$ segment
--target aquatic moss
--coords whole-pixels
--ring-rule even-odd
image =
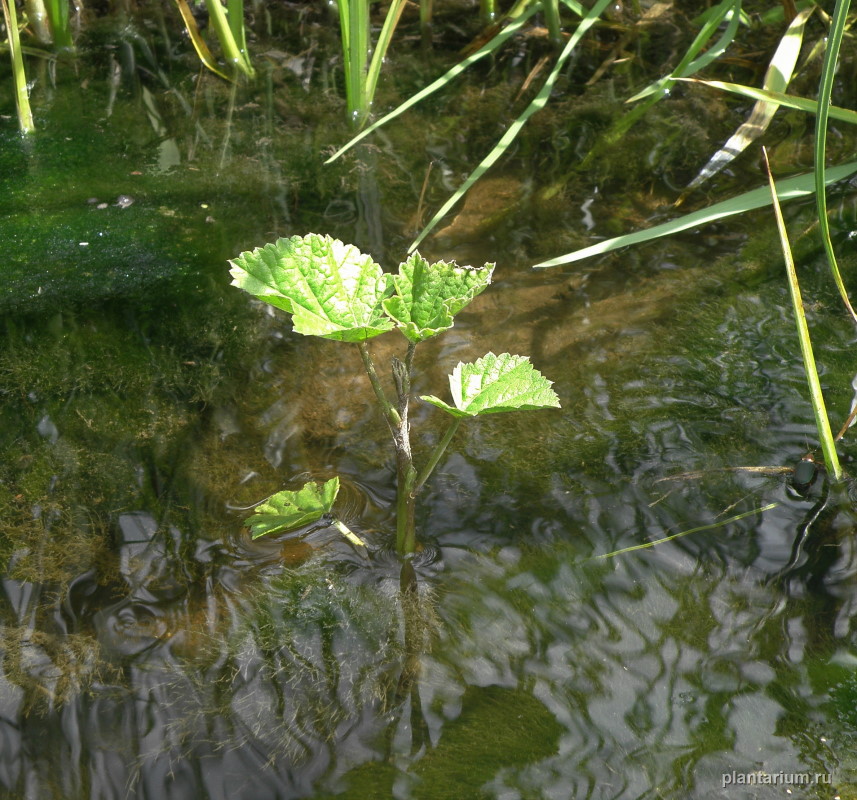
[[[480,687],[468,686],[462,698],[460,715],[445,722],[442,735],[436,747],[427,742],[426,752],[407,769],[410,796],[418,800],[459,800],[464,797],[480,800],[496,796],[493,791],[488,791],[483,787],[501,772],[514,772],[555,754],[563,728],[548,710],[526,690],[492,686]],[[334,796],[347,800],[387,798],[393,795],[393,786],[401,777],[398,769],[390,763],[373,761],[351,771],[344,779],[347,788]],[[333,795],[325,795],[325,800],[332,800]]]

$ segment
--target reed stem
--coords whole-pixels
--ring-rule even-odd
[[[16,103],[20,128],[23,133],[32,133],[35,128],[29,101],[28,89],[19,35],[17,15],[14,0],[0,0],[8,35],[9,50],[11,56]]]
[[[245,49],[241,50],[244,41],[243,24],[243,1],[229,3],[229,13],[236,19],[227,18],[227,13],[219,0],[206,0],[210,21],[216,32],[225,58],[231,64],[235,71],[241,73],[250,78],[256,76]],[[234,34],[235,30],[240,31],[238,40]]]

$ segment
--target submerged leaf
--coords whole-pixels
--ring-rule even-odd
[[[231,262],[232,284],[275,306],[292,314],[296,333],[343,341],[358,342],[376,336],[393,328],[392,322],[384,316],[381,302],[393,292],[389,278],[369,255],[363,254],[354,246],[317,234],[278,239],[275,243],[242,254]]]
[[[476,416],[481,414],[560,407],[559,398],[551,388],[552,383],[535,370],[527,357],[508,354],[496,355],[490,352],[473,363],[459,363],[449,378],[454,407],[433,396],[422,396],[422,399],[446,411],[456,417]]]
[[[297,491],[282,491],[271,496],[268,500],[256,507],[253,514],[247,521],[253,539],[269,534],[294,529],[315,522],[331,510],[339,489],[339,478],[335,477],[320,485],[315,482],[309,482]]]
[[[454,315],[468,304],[489,285],[495,264],[487,264],[480,268],[475,268],[442,261],[430,264],[417,252],[399,266],[399,274],[392,278],[396,294],[383,301],[383,308],[412,343],[422,341],[452,327]]]

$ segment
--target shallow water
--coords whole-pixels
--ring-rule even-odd
[[[549,245],[612,233],[631,210],[652,214],[651,193],[631,186],[618,202],[598,194],[551,215],[532,201],[470,240],[460,235],[466,221],[422,249],[426,256],[499,261],[496,279],[445,335],[418,350],[415,391],[440,394],[455,363],[489,351],[529,354],[560,395],[562,411],[498,416],[465,425],[420,499],[419,598],[402,599],[392,538],[394,471],[383,424],[351,347],[295,336],[286,322],[228,286],[226,259],[279,236],[320,229],[359,244],[392,268],[400,257],[425,167],[422,137],[445,142],[447,163],[468,163],[443,130],[414,122],[414,149],[381,138],[374,153],[324,171],[318,153],[348,135],[338,113],[295,93],[286,111],[260,96],[237,96],[228,127],[229,91],[208,83],[203,114],[186,117],[165,88],[150,92],[132,73],[116,92],[110,71],[94,64],[85,91],[67,75],[39,108],[44,128],[25,144],[6,131],[0,226],[12,246],[3,297],[5,340],[0,359],[2,562],[0,697],[0,793],[11,798],[499,798],[782,797],[787,776],[812,774],[806,797],[854,793],[854,517],[849,497],[829,496],[822,479],[800,497],[784,472],[812,448],[815,436],[769,221],[761,212],[740,225],[639,248],[561,271],[530,271]],[[321,522],[300,533],[251,542],[242,525],[249,506],[283,486],[337,475],[344,483],[336,513],[370,544],[365,554]],[[834,419],[845,418],[851,399],[853,333],[840,317],[822,262],[809,249],[805,290]],[[443,432],[435,411],[414,407],[418,459]],[[538,190],[538,147],[534,144],[509,168]],[[649,549],[599,559],[605,554],[695,528],[703,529]],[[379,365],[403,348],[392,334],[371,342]],[[760,771],[781,785],[724,785]],[[178,77],[169,91],[188,93],[191,79]]]

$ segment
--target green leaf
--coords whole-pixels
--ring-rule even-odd
[[[399,266],[399,274],[393,277],[395,295],[383,301],[383,308],[410,341],[417,342],[422,341],[452,327],[454,316],[489,285],[495,264],[487,264],[480,268],[475,268],[442,261],[430,264],[417,252]]]
[[[335,477],[320,485],[315,482],[309,482],[297,491],[282,491],[273,495],[255,509],[253,514],[247,521],[253,539],[269,534],[297,528],[314,522],[330,511],[339,490],[339,478]]]
[[[812,114],[816,114],[818,110],[818,101],[766,89],[761,89],[745,85],[719,81],[689,78],[680,80],[684,82],[697,84],[718,89],[751,99],[768,102]],[[852,125],[857,124],[857,111],[830,105],[829,110],[829,117]]]
[[[804,369],[808,384],[811,401],[826,467],[829,475],[837,482],[841,481],[842,473],[831,428],[814,356],[797,274],[785,223],[777,196],[775,183],[768,161],[767,151],[763,147],[763,152],[772,198],[774,212],[784,258]]]
[[[518,33],[533,14],[540,10],[537,4],[530,4],[522,10],[522,15],[513,21],[471,55],[457,64],[427,87],[413,95],[395,109],[378,120],[350,140],[327,160],[323,164],[328,165],[380,127],[403,113],[433,93],[445,87],[472,64],[497,50],[506,41]]]
[[[371,338],[391,329],[394,325],[383,313],[381,302],[393,291],[390,279],[376,262],[353,246],[327,236],[310,234],[280,240],[243,254],[231,261],[232,284],[265,301],[292,314],[295,332],[341,341],[358,342]]]
[[[661,99],[673,86],[676,78],[687,77],[694,74],[720,57],[734,40],[741,17],[740,11],[741,7],[739,0],[724,0],[711,11],[698,34],[670,75],[661,78],[630,98],[625,102],[632,103],[651,95]],[[706,47],[714,34],[720,30],[722,21],[729,19],[729,23],[718,40],[711,46]]]
[[[481,414],[560,407],[559,398],[551,388],[552,383],[535,370],[527,357],[508,354],[496,355],[490,352],[472,364],[459,363],[449,378],[454,407],[433,396],[422,396],[422,399],[446,411],[456,417],[476,416]]]
[[[569,38],[554,64],[542,87],[526,108],[509,126],[505,132],[491,150],[435,214],[408,248],[408,252],[413,252],[437,225],[442,217],[453,207],[470,188],[508,149],[530,117],[545,106],[553,93],[555,83],[563,73],[566,61],[587,31],[599,20],[600,15],[608,6],[611,0],[597,0]]]
[[[688,186],[687,191],[697,188],[727,166],[751,144],[764,134],[778,109],[779,104],[767,99],[758,99],[747,120],[738,128],[724,145],[712,156],[704,167]],[[773,92],[785,92],[793,75],[803,40],[803,34],[808,18],[815,10],[815,6],[809,6],[798,13],[792,21],[782,38],[770,62],[764,78],[763,89]]]
[[[771,196],[767,187],[760,187],[724,201],[650,228],[601,241],[573,252],[536,264],[533,268],[549,268],[605,253],[618,248],[637,244],[677,233],[771,204]],[[814,191],[814,174],[803,174],[778,182],[777,195],[781,201],[807,196]],[[826,184],[844,179],[857,172],[857,160],[826,170]]]

